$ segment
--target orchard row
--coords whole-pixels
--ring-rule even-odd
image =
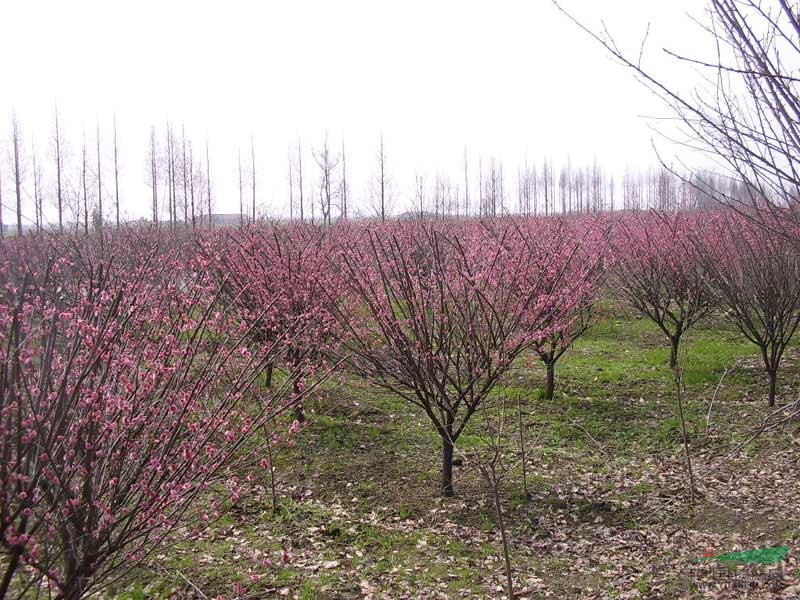
[[[329,376],[360,377],[406,400],[410,410],[424,413],[442,442],[441,495],[453,495],[453,459],[461,433],[511,367],[521,361],[540,361],[546,366],[545,395],[552,399],[557,361],[600,316],[609,302],[620,302],[652,320],[664,334],[676,378],[681,375],[681,337],[708,315],[724,315],[760,350],[773,404],[781,359],[800,322],[800,268],[796,240],[784,222],[774,228],[732,211],[722,211],[370,223],[252,225],[233,229],[187,230],[125,227],[82,235],[29,235],[1,242],[0,276],[0,598],[24,596],[25,590],[49,591],[66,600],[82,598],[121,578],[169,535],[193,536],[238,500],[242,485],[273,466],[251,437],[268,434],[268,448],[302,435],[306,400]],[[292,415],[281,431],[265,427],[283,415]]]

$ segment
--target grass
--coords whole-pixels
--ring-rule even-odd
[[[311,409],[312,423],[294,448],[281,448],[276,459],[281,510],[273,515],[266,482],[257,485],[235,510],[198,540],[180,543],[159,558],[159,568],[145,569],[109,595],[124,600],[173,597],[187,592],[186,578],[209,595],[232,597],[231,584],[239,581],[250,594],[306,599],[380,597],[448,598],[497,597],[502,572],[494,510],[475,468],[456,468],[457,499],[444,501],[436,495],[440,442],[423,414],[391,395],[355,381],[327,384]],[[701,592],[674,563],[702,551],[700,544],[763,544],[795,536],[800,516],[790,511],[776,518],[755,514],[756,503],[738,503],[729,489],[707,485],[698,506],[684,507],[681,434],[674,403],[674,387],[664,337],[649,321],[610,314],[569,350],[556,367],[556,398],[543,400],[544,369],[532,358],[523,359],[495,390],[494,400],[505,399],[514,410],[520,398],[529,456],[525,475],[530,497],[522,493],[522,470],[516,467],[502,484],[519,586],[545,590],[555,597],[620,597],[623,590],[637,591],[640,597],[702,597]],[[766,413],[764,383],[755,349],[727,325],[716,323],[688,333],[684,341],[687,424],[698,469],[746,436]],[[764,437],[741,461],[766,460],[791,441],[789,433],[783,430]],[[732,486],[769,484],[769,470],[760,479],[751,462],[741,462],[725,476]],[[482,419],[474,419],[457,443],[466,454],[482,451]],[[519,464],[515,413],[506,443],[507,464]],[[787,390],[797,389],[800,368],[789,359],[781,379]],[[721,387],[707,432],[708,405],[722,374],[737,363]],[[786,479],[787,496],[796,479]]]

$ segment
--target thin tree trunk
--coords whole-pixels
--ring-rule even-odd
[[[11,554],[2,579],[0,582],[0,600],[7,596],[13,576],[19,566],[20,558],[20,551],[13,551]]]
[[[244,222],[243,194],[243,181],[241,161],[241,151],[239,148],[238,157],[238,164],[239,186],[239,218],[240,226],[243,226]]]
[[[289,202],[290,222],[294,222],[294,211],[293,188],[293,173],[292,168],[291,145],[289,148],[288,174],[289,178]]]
[[[83,194],[84,216],[84,231],[87,236],[89,232],[88,205],[88,199],[86,177],[86,155],[85,134],[84,137],[84,142],[82,150],[82,184]]]
[[[188,191],[187,166],[186,159],[186,148],[185,125],[182,125],[182,166],[183,188],[183,209],[184,223],[189,223]]]
[[[687,431],[683,406],[683,395],[684,391],[683,374],[680,367],[676,366],[673,370],[673,374],[676,387],[676,394],[677,404],[681,426],[687,472],[689,480],[690,501],[693,505],[695,501],[695,485],[691,457],[689,447],[689,440]]]
[[[155,128],[151,126],[151,139],[150,158],[151,162],[150,166],[151,172],[152,209],[153,222],[158,225],[158,205],[157,182],[157,160],[156,153]]]
[[[102,200],[102,185],[101,164],[100,141],[100,134],[99,123],[96,124],[96,143],[97,165],[98,204],[98,220],[97,224],[98,230],[102,230],[103,211]]]
[[[192,143],[190,139],[189,144],[189,152],[190,174],[189,182],[190,184],[191,216],[192,228],[194,229],[196,225],[195,210],[195,197],[194,190],[195,172],[193,158],[193,154]]]
[[[115,186],[115,219],[116,227],[119,228],[120,224],[120,209],[119,186],[118,152],[117,126],[116,122],[116,118],[114,115],[114,164]]]
[[[299,199],[300,219],[301,223],[304,222],[304,206],[303,185],[302,162],[302,157],[300,141],[298,138],[298,157]]]
[[[207,191],[207,202],[209,223],[209,227],[211,227],[211,215],[212,203],[211,188],[210,167],[209,148],[208,141],[206,138],[206,147],[207,169],[206,175]]]
[[[552,400],[554,396],[554,373],[555,361],[547,361],[546,364],[546,374],[545,397],[546,400]]]
[[[63,203],[62,180],[62,167],[61,146],[59,125],[58,118],[58,111],[56,107],[55,118],[55,132],[56,158],[57,190],[57,201],[59,228],[59,232],[63,232]]]
[[[40,193],[40,176],[37,161],[35,146],[33,146],[32,149],[33,169],[34,189],[35,224],[37,232],[42,232],[42,203]]]
[[[303,402],[296,402],[294,406],[294,412],[296,420],[300,423],[304,423],[306,419]],[[297,398],[301,391],[299,385],[299,380],[295,379],[293,383],[293,392]]]
[[[769,390],[768,405],[771,407],[775,406],[776,396],[777,370],[768,370],[769,386]]]
[[[486,473],[488,479],[492,490],[498,525],[500,531],[505,565],[506,583],[506,589],[509,600],[514,599],[514,591],[512,575],[512,569],[508,536],[505,527],[499,490],[499,482],[493,465],[492,464],[491,471]],[[489,469],[484,467],[487,471]]]
[[[347,182],[346,163],[345,144],[343,139],[342,144],[342,213],[343,220],[347,220],[348,215],[347,206]]]
[[[19,151],[19,136],[17,120],[15,115],[13,122],[13,141],[14,163],[14,173],[16,197],[17,227],[17,233],[20,238],[22,235],[22,205],[21,182],[20,162]]]
[[[677,365],[679,349],[680,336],[670,336],[670,361],[669,363],[670,369],[674,369]]]
[[[453,458],[454,446],[449,432],[442,436],[442,459],[441,482],[441,495],[444,497],[452,497],[455,495],[453,485]]]
[[[251,135],[251,149],[252,171],[252,222],[255,223],[256,219],[256,173],[255,168],[254,147],[253,138]]]

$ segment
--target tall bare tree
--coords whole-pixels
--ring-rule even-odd
[[[187,170],[186,140],[185,131],[185,124],[182,124],[182,149],[181,153],[182,167],[182,178],[183,184],[182,188],[183,202],[183,219],[184,223],[189,223],[188,188],[188,182],[189,174]]]
[[[252,213],[251,217],[254,224],[256,220],[256,171],[255,166],[254,143],[253,136],[251,136],[251,174],[252,196]]]
[[[422,220],[425,216],[425,191],[424,176],[417,174],[415,177],[415,204],[419,209],[419,219]]]
[[[82,160],[81,173],[82,191],[84,226],[84,233],[88,236],[89,230],[89,210],[87,178],[86,139],[85,132],[84,130],[82,148]]]
[[[206,173],[207,195],[207,203],[209,223],[209,228],[212,224],[211,218],[212,210],[212,201],[210,169],[210,165],[209,148],[208,140],[206,137]]]
[[[334,197],[336,192],[333,186],[333,179],[334,173],[341,158],[332,154],[326,134],[322,149],[317,152],[313,152],[315,160],[320,170],[319,193],[319,202],[322,215],[323,224],[330,225],[332,221],[331,209]]]
[[[41,184],[42,175],[40,169],[41,166],[37,160],[35,145],[32,145],[33,176],[34,190],[35,223],[37,232],[41,232],[43,228],[43,214],[42,207]]]
[[[348,216],[348,212],[347,197],[348,191],[347,176],[346,161],[345,144],[343,139],[342,144],[341,158],[342,156],[342,175],[340,195],[341,195],[341,217],[346,220]]]
[[[243,194],[243,180],[241,158],[241,149],[239,149],[238,154],[238,171],[239,193],[239,217],[240,225],[244,225],[244,217]]]
[[[195,164],[193,158],[192,141],[189,139],[189,153],[190,175],[190,198],[191,220],[192,228],[196,228],[195,197]]]
[[[784,0],[710,0],[702,18],[695,21],[711,41],[709,56],[691,56],[679,51],[665,50],[666,55],[694,72],[698,71],[707,85],[696,86],[686,92],[684,78],[669,81],[663,74],[670,71],[657,71],[644,59],[644,42],[638,52],[629,53],[621,49],[605,27],[594,30],[566,11],[554,0],[554,5],[626,67],[651,91],[663,100],[676,116],[692,149],[704,151],[726,167],[728,177],[736,178],[745,184],[734,192],[730,187],[716,185],[699,170],[690,170],[685,179],[692,185],[700,184],[715,200],[740,211],[745,216],[800,242],[796,227],[800,219],[800,204],[797,200],[800,183],[800,93],[796,68],[800,53],[800,10],[797,3]]]
[[[170,226],[174,228],[176,221],[176,206],[175,183],[175,173],[174,150],[172,128],[168,121],[167,126],[166,151],[167,169],[167,187],[169,210],[169,216]]]
[[[294,201],[293,178],[292,160],[291,151],[291,147],[290,145],[288,155],[288,167],[289,189],[289,218],[291,223],[294,219]]]
[[[119,228],[120,224],[120,205],[119,182],[119,163],[117,129],[116,115],[115,114],[113,119],[114,135],[114,166],[115,188],[115,219],[116,227]]]
[[[372,190],[372,201],[374,213],[383,223],[387,216],[391,209],[391,192],[390,188],[391,184],[389,180],[387,172],[386,157],[383,135],[381,134],[380,138],[379,149],[376,157],[377,161],[377,171],[373,181]]]
[[[154,223],[158,223],[158,172],[157,163],[158,161],[157,152],[155,127],[152,126],[151,129],[149,155],[149,171],[152,196],[152,219]]]
[[[21,141],[21,136],[17,118],[15,113],[12,117],[12,141],[13,149],[14,177],[16,200],[17,226],[17,235],[22,236],[22,191],[21,186],[22,178],[20,149]]]
[[[299,137],[297,146],[298,150],[298,170],[299,198],[300,220],[302,223],[304,220],[304,189],[303,180],[302,157],[302,152],[301,145]]]
[[[98,227],[102,229],[103,216],[102,193],[102,180],[101,157],[101,144],[99,120],[96,125],[96,143],[97,175],[98,208],[97,206],[98,216]]]
[[[469,183],[468,172],[468,160],[467,147],[465,144],[464,151],[464,182],[465,186],[464,203],[464,212],[467,217],[470,215],[469,188],[468,181]]]
[[[59,124],[58,106],[55,106],[55,130],[54,139],[55,151],[56,173],[56,182],[57,204],[59,231],[63,231],[63,218],[64,202],[62,177],[63,173],[63,157],[62,152],[63,144]]]

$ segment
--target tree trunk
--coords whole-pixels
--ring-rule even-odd
[[[552,400],[554,396],[554,373],[555,361],[546,362],[546,374],[545,397],[546,400]]]
[[[492,491],[498,525],[500,531],[505,565],[506,583],[506,588],[509,600],[514,599],[514,591],[511,560],[509,542],[504,521],[498,481],[493,464],[491,474],[487,474]]]
[[[441,495],[444,497],[454,497],[453,478],[453,456],[454,446],[451,438],[449,434],[445,434],[442,438],[442,460],[441,483]]]
[[[273,363],[271,363],[266,366],[265,385],[266,388],[270,388],[272,384],[273,373],[274,367]]]
[[[20,553],[19,551],[13,551],[10,558],[8,561],[2,581],[0,581],[0,598],[5,598],[8,593],[11,581],[19,565]]]
[[[670,361],[669,363],[670,369],[674,369],[677,365],[678,357],[678,353],[680,337],[678,336],[670,336]]]
[[[304,405],[302,401],[298,401],[294,406],[294,413],[296,420],[300,423],[304,423],[306,420],[304,409]],[[299,380],[295,379],[293,386],[293,392],[296,398],[300,395],[301,391],[299,385]]]
[[[771,407],[775,406],[776,392],[777,374],[777,370],[768,370],[769,384],[769,388],[768,405]]]

